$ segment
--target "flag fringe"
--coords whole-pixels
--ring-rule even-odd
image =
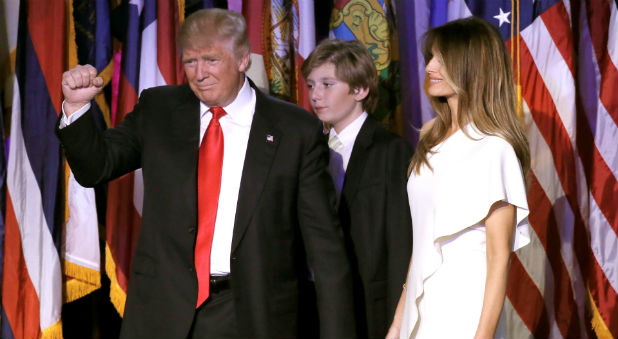
[[[62,321],[60,320],[54,324],[43,330],[41,332],[40,338],[43,339],[61,339],[63,338],[62,325]]]
[[[181,23],[184,21],[185,17],[185,0],[179,0],[178,3],[178,15],[179,23]]]
[[[611,333],[609,329],[605,323],[597,307],[594,299],[590,293],[590,291],[588,291],[589,300],[593,314],[591,321],[592,328],[596,334],[598,339],[615,339]]]
[[[107,275],[110,280],[110,299],[115,308],[122,318],[124,314],[124,310],[126,299],[126,293],[121,287],[118,282],[116,272],[116,266],[109,247],[106,243],[105,251],[106,253],[105,267]]]
[[[67,281],[65,284],[65,288],[64,303],[71,302],[85,296],[101,287],[101,281],[100,283],[101,276],[99,271],[82,266],[65,260],[64,263],[64,274],[72,279]]]

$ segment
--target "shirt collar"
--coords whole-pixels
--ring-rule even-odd
[[[359,132],[368,116],[367,112],[363,112],[363,113],[342,130],[338,134],[332,126],[330,130],[330,136],[334,135],[338,137],[346,149],[348,149],[352,147]]]
[[[245,77],[243,85],[234,100],[229,104],[223,108],[227,113],[223,118],[231,119],[241,125],[250,125],[252,121],[254,111],[253,108],[255,94],[248,81],[246,75]],[[209,112],[210,107],[200,101],[200,116],[202,117]]]

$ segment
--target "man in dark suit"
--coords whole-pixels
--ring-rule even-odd
[[[385,337],[396,308],[411,256],[412,237],[411,218],[406,189],[407,169],[411,156],[410,146],[401,138],[387,131],[366,113],[376,107],[378,84],[377,72],[373,60],[365,47],[359,41],[326,40],[319,44],[303,64],[302,71],[307,81],[312,106],[320,119],[330,125],[329,144],[331,148],[329,168],[337,190],[340,216],[352,263],[356,307],[357,331],[359,337]]]
[[[92,66],[78,66],[63,74],[64,111],[57,132],[76,178],[82,185],[91,186],[112,179],[139,168],[143,169],[144,185],[143,219],[134,257],[121,335],[128,338],[147,337],[199,338],[204,337],[294,337],[298,334],[300,300],[299,285],[306,277],[308,261],[314,271],[321,335],[328,337],[355,337],[350,268],[336,215],[334,190],[327,171],[328,151],[319,120],[297,106],[280,101],[261,93],[244,74],[249,65],[250,48],[242,15],[229,11],[213,9],[199,11],[186,18],[177,37],[189,85],[159,87],[145,90],[134,109],[118,127],[98,133],[90,114],[84,114],[103,83]]]

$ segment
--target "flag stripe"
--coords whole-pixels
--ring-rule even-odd
[[[540,187],[530,187],[529,196],[533,194],[540,194],[547,197],[553,206],[553,210],[557,223],[560,227],[556,228],[556,232],[550,232],[552,237],[558,237],[561,241],[560,251],[564,262],[571,278],[571,282],[575,300],[580,318],[580,328],[590,328],[584,320],[586,318],[585,309],[586,297],[587,295],[585,282],[579,277],[583,276],[579,265],[579,261],[575,257],[572,244],[576,241],[575,237],[574,226],[575,218],[568,202],[564,195],[553,161],[551,154],[551,150],[535,124],[528,122],[527,135],[530,143],[532,163],[532,169],[536,179],[539,183]],[[541,220],[539,227],[547,227],[546,223]],[[542,191],[537,193],[532,191],[542,188]],[[536,206],[533,202],[529,206]]]
[[[60,320],[61,297],[62,297],[60,264],[57,250],[44,214],[41,192],[31,165],[29,161],[32,157],[27,154],[24,137],[22,133],[22,116],[29,113],[21,111],[21,99],[19,95],[19,85],[16,78],[11,127],[11,137],[7,173],[7,195],[11,200],[14,214],[20,230],[23,254],[30,281],[33,285],[39,300],[39,308],[40,328],[43,330],[56,324]]]
[[[137,5],[131,4],[127,7],[129,7],[127,30],[127,34],[125,42],[123,45],[122,64],[122,72],[127,81],[136,93],[138,94],[140,69],[139,59],[141,42],[141,36],[139,28],[140,22],[139,18],[141,13],[141,8]],[[128,107],[124,107],[124,110],[119,107],[119,112],[123,112],[125,114],[131,111],[134,104]],[[121,87],[120,90],[121,93],[127,91]],[[125,117],[123,116],[120,120],[121,120]]]
[[[578,91],[581,97],[581,103],[579,103],[578,112],[585,113],[592,136],[580,136],[580,131],[578,129],[578,145],[580,151],[587,150],[583,147],[589,147],[591,138],[594,138],[594,142],[603,159],[615,177],[618,178],[618,153],[615,145],[618,145],[618,128],[600,100],[600,74],[592,44],[586,16],[582,15],[579,25],[579,62],[578,67],[580,70]],[[592,161],[588,152],[582,152],[588,161]],[[586,143],[582,144],[579,138],[586,137]],[[617,196],[609,197],[605,198],[616,200]],[[586,122],[580,121],[581,126],[585,126]]]
[[[610,21],[612,11],[612,7],[609,1],[599,0],[590,0],[587,4],[587,12],[591,38],[599,67],[601,79],[601,91],[600,98],[613,120],[615,124],[618,124],[618,97],[616,94],[616,88],[618,88],[618,71],[615,66],[611,61],[607,48],[608,44]]]
[[[572,49],[573,47],[573,40],[569,16],[563,2],[560,2],[551,7],[540,16],[547,30],[565,62],[572,74],[576,74],[574,66]]]
[[[165,80],[159,68],[156,58],[152,57],[150,58],[142,58],[139,61],[140,66],[139,79],[137,80],[139,83],[139,89],[138,96],[145,89],[155,85],[165,85]],[[142,30],[141,35],[142,46],[140,52],[143,55],[151,55],[156,56],[159,52],[157,44],[157,30],[158,24],[157,20],[153,20]],[[155,17],[155,14],[149,12],[156,10],[154,2],[147,2],[144,8],[144,16],[147,17],[150,15]],[[126,111],[126,113],[130,112],[132,108]]]
[[[157,63],[164,80],[165,84],[178,84],[182,82],[183,78],[182,64],[177,52],[176,39],[177,30],[180,20],[178,10],[177,1],[162,0],[158,0],[157,5],[158,9],[157,14]]]
[[[611,9],[610,25],[608,29],[609,33],[607,47],[609,55],[614,67],[618,68],[618,0],[610,5]]]
[[[107,240],[116,266],[116,272],[118,283],[126,293],[128,286],[128,280],[133,256],[132,250],[135,246],[141,218],[132,202],[133,192],[133,172],[115,180],[109,183],[108,187],[109,205],[115,208],[107,208],[107,222],[111,225],[115,225],[115,232],[108,232],[108,236]]]
[[[20,230],[14,210],[10,195],[7,195],[6,218],[5,246],[4,269],[5,275],[12,275],[3,279],[2,290],[2,303],[11,329],[15,338],[38,338],[40,333],[39,304],[39,300],[35,288],[30,279],[23,254]]]
[[[584,243],[585,231],[579,230],[584,237],[575,240],[580,247],[587,247],[579,251],[591,251],[594,256],[592,260],[594,264],[590,275],[598,276],[597,283],[593,290],[601,288],[609,294],[616,296],[616,290],[615,281],[607,278],[615,278],[616,274],[617,261],[612,254],[616,248],[616,239],[618,220],[616,209],[618,193],[618,184],[614,175],[593,141],[587,124],[578,124],[577,133],[577,143],[586,179],[593,199],[586,197],[585,201],[591,200],[592,211],[596,206],[595,201],[599,206],[607,220],[603,218],[589,218],[591,234],[591,247]],[[602,316],[612,318],[608,314],[611,310],[611,305],[615,306],[615,302],[608,304],[606,299],[598,299],[599,293],[592,293],[593,297],[599,302],[598,308]],[[603,133],[606,129],[615,130],[615,124],[611,121],[607,121],[602,128],[597,130],[597,138],[611,143],[612,138],[607,138]],[[599,120],[603,120],[606,116],[603,110],[603,105],[599,104]],[[612,148],[607,148],[605,153],[610,152],[610,158],[615,156],[615,143]],[[600,96],[603,102],[603,88],[602,86]],[[572,79],[566,84],[575,84]],[[571,243],[566,239],[562,239],[566,244]],[[591,27],[591,34],[594,34],[595,29]],[[595,17],[594,23],[604,20],[599,20]],[[601,69],[601,75],[608,70]],[[575,75],[571,66],[571,75]],[[562,27],[564,31],[570,27]],[[550,21],[555,24],[555,18]],[[566,86],[563,82],[561,88]],[[551,96],[556,98],[555,93]]]
[[[509,283],[507,290],[507,296],[518,314],[535,338],[549,338],[549,321],[543,297],[534,282],[527,273],[517,255],[513,254],[511,260]]]
[[[15,96],[19,92],[20,98],[21,119],[19,125],[22,129],[20,132],[28,159],[30,170],[34,173],[34,178],[40,191],[45,219],[51,233],[53,229],[55,208],[60,161],[59,156],[59,143],[54,134],[54,128],[57,118],[49,94],[40,64],[31,41],[27,30],[21,30],[20,41],[16,70],[17,82],[14,87]],[[16,128],[13,124],[11,129]]]
[[[266,23],[267,18],[264,17],[264,10],[265,0],[252,0],[243,2],[242,12],[247,24],[249,41],[251,45],[252,53],[263,55],[263,39],[262,34],[263,28]]]
[[[566,195],[565,208],[562,208],[561,215],[570,209],[572,222],[566,223],[561,223],[562,234],[569,234],[574,239],[587,239],[585,226],[579,208],[577,193],[577,185],[575,173],[575,160],[571,141],[554,104],[554,99],[544,84],[543,79],[536,68],[526,44],[521,44],[521,62],[524,87],[523,92],[524,99],[529,103],[532,117],[549,148],[558,178],[550,181],[558,185],[552,191],[561,188]],[[590,249],[589,244],[580,241],[575,248],[575,256],[580,268],[587,268],[588,254]],[[561,331],[564,336],[571,332],[562,325]],[[572,251],[567,245],[562,251],[563,253]],[[562,193],[551,200],[555,201]],[[546,43],[543,48],[548,48]],[[531,189],[528,194],[533,194]],[[571,273],[571,278],[575,275]]]
[[[554,236],[560,234],[556,220],[556,216],[551,202],[543,192],[542,188],[533,173],[530,173],[531,183],[528,198],[530,206],[534,206],[530,213],[529,219],[532,227],[543,245],[552,268],[554,279],[554,292],[555,317],[562,334],[565,338],[578,337],[581,335],[579,324],[580,322],[575,301],[568,270],[562,258],[560,251],[562,238]]]
[[[602,317],[606,325],[614,337],[614,338],[618,337],[618,296],[615,291],[610,287],[606,276],[596,260],[593,260],[592,272],[589,276],[590,281],[588,285],[595,287],[590,289],[590,291]]]
[[[545,104],[552,110],[552,114],[558,117],[557,124],[562,125],[567,138],[561,140],[567,142],[572,159],[576,132],[575,89],[572,74],[542,20],[537,20],[521,33],[520,54],[522,67],[521,72],[522,76],[529,73],[529,80],[535,79],[537,85],[542,87],[543,91],[547,93],[546,99],[550,102]],[[576,181],[574,173],[570,173],[569,183],[574,187]],[[522,77],[522,83],[526,86],[531,87]],[[536,80],[531,74],[539,76]],[[552,148],[554,152],[560,148]],[[565,190],[570,193],[575,191]],[[530,73],[533,69],[535,73]]]
[[[571,183],[575,170],[570,164],[574,164],[574,161],[571,146],[563,126],[561,125],[551,101],[547,99],[549,95],[543,86],[539,75],[534,73],[527,62],[522,62],[523,73],[528,74],[533,78],[536,74],[536,79],[527,79],[526,82],[529,85],[524,88],[524,96],[526,100],[531,102],[532,111],[543,112],[543,114],[532,114],[535,121],[545,140],[552,150],[552,155],[560,181],[565,192],[568,192],[568,188],[576,183]],[[567,200],[568,200],[575,219],[574,238],[583,240],[588,238],[587,233],[583,225],[581,216],[579,212],[579,206],[573,202],[573,192],[571,195],[567,194]],[[587,256],[590,254],[590,245],[582,241],[576,241],[574,247],[581,269],[588,266]],[[522,52],[525,57],[527,50],[524,45]],[[536,102],[529,99],[535,98]],[[524,56],[521,60],[527,60]]]
[[[293,10],[298,20],[294,20],[295,40],[294,48],[295,52],[294,62],[295,62],[294,74],[295,100],[297,105],[301,106],[307,110],[311,110],[310,100],[307,86],[305,80],[301,74],[301,68],[304,61],[316,46],[315,29],[314,4],[313,0],[304,0],[296,2]]]
[[[556,68],[559,64],[566,68],[564,64],[549,58],[542,59],[543,65],[537,68],[546,70],[546,74],[542,79],[528,79],[528,85],[524,90],[524,95],[527,100],[531,96],[535,97],[539,105],[537,111],[552,114],[533,114],[538,125],[553,152],[555,163],[564,189],[573,210],[576,214],[576,225],[580,225],[583,220],[580,215],[577,194],[577,186],[574,153],[569,140],[575,139],[574,135],[569,135],[567,131],[573,132],[576,125],[572,120],[577,115],[568,113],[573,110],[574,106],[565,104],[555,107],[552,102],[565,102],[574,101],[574,94],[567,88],[573,80],[554,81],[553,85],[545,87],[543,79],[551,78],[547,73],[569,74],[568,69],[562,70]],[[606,180],[593,182],[594,186],[592,191],[608,219],[614,224],[616,218],[616,212],[615,205],[608,199],[603,199],[598,189],[607,188],[614,192],[617,185],[616,180],[608,170],[607,165],[599,155],[593,144],[583,149],[592,150],[593,162],[584,161],[584,167],[591,164],[603,171],[601,179]],[[530,52],[523,43],[522,52],[522,70],[527,67],[528,71],[522,71],[533,76],[529,71],[536,69],[530,66]],[[541,38],[537,40],[535,47],[543,46],[545,54],[553,45]],[[585,255],[582,251],[580,258],[580,266]],[[537,94],[532,94],[528,90],[534,90]],[[586,234],[585,230],[580,230],[582,235]],[[582,152],[579,156],[585,156],[586,152]],[[536,57],[535,62],[542,58]],[[578,130],[586,129],[581,126]],[[552,92],[543,94],[540,92]],[[583,141],[580,137],[578,142]],[[567,123],[563,125],[566,119]]]
[[[34,48],[37,52],[31,54],[39,56],[40,67],[44,75],[43,83],[47,83],[48,95],[51,99],[56,115],[60,115],[62,98],[61,83],[61,77],[64,70],[65,51],[64,48],[66,26],[65,15],[65,8],[63,0],[52,0],[50,1],[30,1],[27,9],[28,21],[28,28]],[[53,21],[48,19],[53,17]]]

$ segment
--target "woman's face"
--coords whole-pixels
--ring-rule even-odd
[[[434,47],[432,50],[432,57],[426,66],[426,74],[428,78],[428,86],[427,91],[430,96],[450,98],[457,95],[453,88],[447,81],[448,75],[439,54]]]

